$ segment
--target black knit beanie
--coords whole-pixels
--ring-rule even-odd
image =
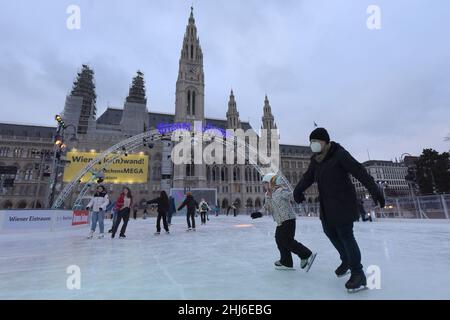
[[[330,142],[330,138],[328,133],[326,129],[324,128],[316,128],[310,135],[310,140],[314,140],[313,139],[317,140],[324,141],[328,144]]]

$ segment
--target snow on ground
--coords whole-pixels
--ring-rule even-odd
[[[85,239],[88,232],[87,228],[49,233],[0,235],[0,299],[289,299],[450,299],[450,224],[446,221],[392,221],[356,223],[355,233],[361,247],[364,267],[379,265],[381,272],[381,289],[367,290],[350,296],[344,288],[347,277],[339,279],[333,273],[339,262],[338,255],[322,231],[320,220],[303,217],[297,220],[297,238],[319,254],[309,273],[300,270],[292,271],[278,271],[273,268],[273,262],[279,258],[274,239],[275,224],[268,216],[254,221],[247,216],[211,216],[207,226],[198,226],[196,233],[186,231],[186,223],[184,217],[174,217],[170,235],[154,236],[155,219],[130,220],[125,240],[107,238],[90,240]],[[66,288],[67,268],[71,265],[78,265],[81,271],[81,290],[70,290]],[[109,229],[111,222],[107,220],[105,230]]]

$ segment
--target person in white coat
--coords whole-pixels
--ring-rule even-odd
[[[104,218],[106,209],[109,203],[109,199],[108,195],[104,186],[98,186],[96,192],[93,196],[86,208],[88,210],[92,210],[91,221],[91,229],[89,234],[88,239],[92,239],[94,233],[96,229],[97,222],[98,222],[100,231],[98,238],[100,239],[104,237]]]

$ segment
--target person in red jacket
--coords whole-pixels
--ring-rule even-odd
[[[121,220],[123,220],[123,224],[120,233],[120,238],[126,238],[125,234],[128,222],[130,217],[130,213],[132,205],[132,196],[131,192],[129,188],[125,187],[116,202],[115,208],[118,212],[116,223],[114,224],[111,237],[114,238],[120,224]]]

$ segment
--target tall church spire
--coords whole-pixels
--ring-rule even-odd
[[[234,94],[232,88],[231,91],[229,100],[228,105],[228,110],[226,114],[227,118],[227,124],[229,129],[236,129],[241,128],[241,125],[239,117],[239,113],[237,110],[237,105],[236,103]]]
[[[183,122],[204,121],[204,84],[203,55],[198,36],[192,6],[191,11],[184,35],[179,64],[179,69],[176,87],[175,122]]]

